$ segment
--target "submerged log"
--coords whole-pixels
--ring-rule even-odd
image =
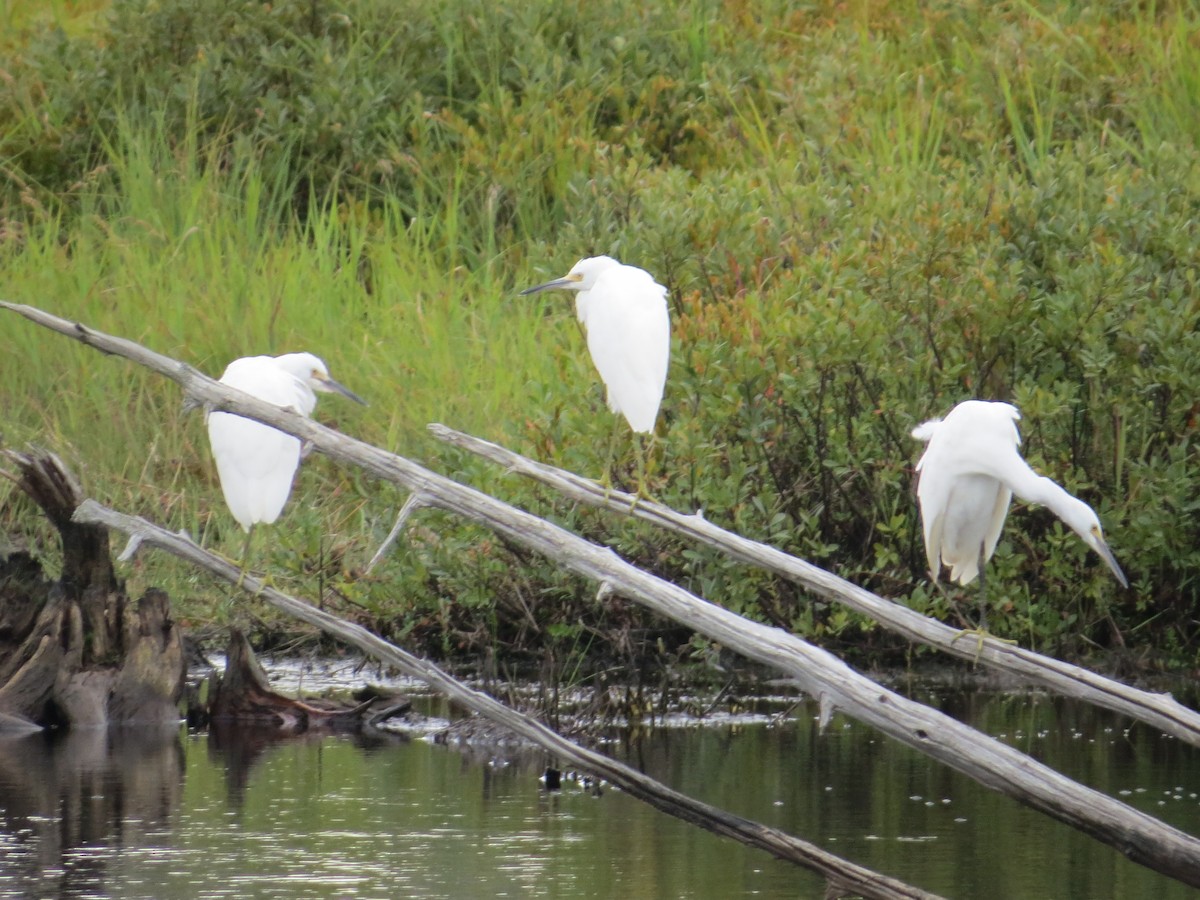
[[[175,722],[179,717],[177,705],[185,676],[180,632],[171,618],[168,597],[161,591],[150,589],[135,604],[130,601],[113,569],[106,528],[73,521],[72,515],[84,496],[77,482],[54,454],[5,452],[21,473],[16,484],[39,505],[60,533],[63,552],[63,574],[57,582],[45,580],[40,564],[26,552],[16,552],[0,562],[0,731],[36,730],[49,727],[83,727],[149,722]]]
[[[323,700],[304,701],[284,696],[272,690],[268,679],[247,639],[238,629],[231,629],[224,673],[213,680],[208,707],[208,716],[213,723],[248,723],[282,733],[298,734],[313,731],[357,731],[376,719],[374,708],[378,705],[396,706],[389,698],[373,697],[361,703],[349,705]]]

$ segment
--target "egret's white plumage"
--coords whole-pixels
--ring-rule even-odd
[[[613,412],[623,415],[635,433],[653,433],[665,386],[670,352],[670,326],[665,287],[657,283],[649,273],[606,256],[580,259],[564,277],[527,289],[521,293],[529,294],[552,289],[568,289],[576,292],[576,313],[585,331],[589,352],[607,390],[607,404]]]
[[[301,455],[301,441],[295,437],[253,420],[224,412],[212,412],[208,417],[209,437],[224,497],[233,516],[248,533],[255,524],[271,524],[277,519],[288,498]],[[289,407],[306,416],[310,416],[316,405],[316,391],[341,393],[359,402],[363,401],[329,377],[325,364],[311,353],[292,353],[277,357],[259,356],[238,359],[229,364],[219,382],[278,406]]]
[[[960,403],[942,420],[931,420],[913,429],[912,436],[928,445],[917,466],[917,492],[931,577],[936,581],[943,564],[950,569],[950,579],[964,585],[974,580],[995,550],[1013,494],[1030,503],[1046,506],[1104,560],[1123,587],[1128,583],[1103,537],[1096,512],[1047,477],[1037,475],[1019,454],[1018,410],[1009,403],[972,400]]]

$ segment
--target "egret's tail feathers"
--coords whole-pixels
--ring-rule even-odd
[[[950,580],[964,586],[968,585],[974,581],[978,576],[979,572],[979,564],[978,560],[953,561],[945,561],[950,568]]]
[[[934,419],[925,422],[913,429],[911,433],[912,437],[923,442],[927,442],[931,440],[941,423],[941,419]]]

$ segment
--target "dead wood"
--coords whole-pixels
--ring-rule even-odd
[[[488,441],[436,424],[428,427],[437,438],[553,488],[571,500],[646,521],[695,542],[718,550],[738,561],[770,571],[792,581],[823,598],[842,604],[914,643],[925,643],[949,654],[1017,676],[1024,681],[1123,714],[1200,747],[1200,714],[1178,703],[1169,693],[1147,692],[1089,670],[996,640],[986,640],[981,650],[972,636],[902,605],[872,593],[825,570],[771,547],[725,530],[705,519],[702,514],[685,515],[656,502],[640,500],[634,506],[631,495],[606,490],[595,482],[566,471],[534,461]]]
[[[62,586],[75,601],[90,591],[96,598],[120,589],[111,561],[107,530],[101,527],[75,522],[72,518],[75,509],[85,496],[81,486],[56,455],[42,450],[25,453],[6,451],[4,456],[16,464],[20,473],[18,485],[41,509],[60,534],[63,554]]]
[[[678,793],[626,765],[566,739],[534,719],[505,707],[501,702],[458,681],[433,664],[396,647],[366,629],[270,587],[251,574],[243,575],[235,564],[200,547],[184,534],[173,534],[141,518],[124,515],[88,499],[77,512],[78,518],[124,531],[130,535],[130,550],[147,544],[161,548],[191,562],[242,588],[286,613],[315,626],[408,675],[423,680],[435,690],[506,729],[538,745],[580,769],[591,772],[662,811],[723,836],[754,846],[811,870],[865,898],[924,898],[934,900],[936,896],[846,861],[817,846],[751,820],[744,819]]]
[[[170,617],[167,595],[151,589],[135,604],[131,604],[113,570],[106,528],[71,519],[83,493],[76,480],[52,453],[5,453],[19,470],[18,485],[40,506],[59,531],[63,552],[63,573],[59,582],[46,581],[39,564],[26,553],[17,553],[0,562],[0,730],[29,730],[47,727],[87,727],[138,722],[175,722],[179,717],[176,705],[182,687],[184,670],[179,632]]]
[[[211,681],[208,715],[212,722],[244,722],[285,733],[299,733],[311,731],[352,731],[360,729],[376,699],[352,705],[317,701],[307,702],[284,696],[271,689],[268,679],[243,633],[231,628],[224,673]]]
[[[1019,751],[940,713],[886,689],[850,669],[838,658],[786,632],[744,619],[626,563],[608,548],[595,546],[554,525],[430,471],[413,462],[334,431],[289,410],[283,410],[223,386],[190,368],[124,339],[113,338],[28,307],[0,304],[45,326],[108,352],[119,353],[179,382],[193,401],[258,420],[305,440],[330,457],[362,467],[375,476],[406,487],[420,495],[421,503],[461,515],[561,564],[614,592],[792,677],[827,710],[837,709],[989,786],[1109,844],[1134,861],[1194,886],[1200,886],[1200,841],[1106,795],[1076,783]],[[448,694],[456,685],[439,672],[366,631],[278,593],[247,576],[243,585],[279,607],[367,650],[376,657],[418,675]],[[77,520],[114,526],[131,534],[131,548],[144,539],[197,562],[235,583],[239,576],[235,566],[202,553],[194,543],[88,501],[75,512]],[[810,846],[802,855],[788,843],[774,845],[757,834],[755,822],[740,830],[708,811],[700,822],[684,811],[696,803],[676,794],[674,803],[694,804],[671,810],[676,815],[822,871]],[[535,723],[512,722],[513,713],[488,698],[474,701],[514,729],[528,728],[540,744],[568,755],[585,752]],[[598,756],[578,765],[610,779],[611,760]],[[629,791],[659,806],[660,797],[634,782]]]

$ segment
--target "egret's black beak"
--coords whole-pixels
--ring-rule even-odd
[[[319,381],[327,391],[340,394],[364,406],[369,404],[356,394],[332,378],[324,378]]]
[[[569,274],[560,278],[522,290],[519,294],[523,296],[542,292],[548,290],[570,288],[577,284],[582,278],[576,274]]]

